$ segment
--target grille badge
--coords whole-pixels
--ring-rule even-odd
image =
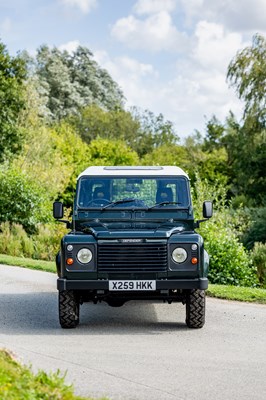
[[[124,243],[139,243],[143,242],[143,239],[121,239],[121,242]]]

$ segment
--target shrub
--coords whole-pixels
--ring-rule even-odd
[[[222,284],[227,284],[239,286],[256,286],[258,282],[256,274],[256,269],[252,266],[252,262],[242,243],[241,244],[238,237],[241,227],[235,225],[237,219],[231,212],[226,201],[226,188],[219,186],[211,186],[205,181],[201,181],[198,177],[193,191],[194,203],[196,208],[195,213],[197,218],[201,218],[201,209],[203,200],[213,200],[215,212],[211,220],[202,224],[199,231],[202,235],[205,241],[205,247],[210,256],[210,261],[209,278],[211,283]]]
[[[259,281],[265,288],[266,286],[266,244],[260,243],[255,243],[254,247],[251,253],[251,256],[253,263],[257,270],[257,273]]]
[[[266,241],[266,208],[259,208],[261,209],[256,209],[251,211],[251,216],[252,222],[246,233],[244,234],[243,239],[244,246],[250,249],[253,247],[255,242],[260,242],[265,243]]]
[[[251,261],[248,254],[245,250],[243,245],[239,241],[235,234],[231,229],[221,225],[217,219],[215,221],[209,222],[209,226],[201,229],[201,232],[205,240],[205,247],[210,255],[210,263],[209,278],[211,283],[232,285],[239,286],[256,286],[258,282],[256,275],[256,270],[252,265]],[[220,214],[220,219],[226,221],[226,211],[224,214]]]
[[[28,257],[32,257],[34,251],[34,247],[33,243],[21,225],[17,224],[10,224],[9,222],[5,222],[0,225],[0,253],[15,256],[22,257],[20,256]]]
[[[57,252],[60,250],[60,241],[62,237],[67,231],[64,225],[54,223],[42,225],[42,224],[38,225],[36,234],[28,235],[27,233],[21,225],[5,222],[0,225],[0,253],[14,256],[53,261]]]
[[[50,205],[48,197],[42,188],[37,183],[18,171],[13,169],[9,169],[0,171],[0,191],[1,195],[0,210],[0,222],[8,221],[14,224],[21,224],[27,232],[32,233],[36,230],[36,227],[39,222],[47,222],[51,217]]]

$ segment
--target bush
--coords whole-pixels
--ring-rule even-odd
[[[32,257],[34,253],[34,247],[33,243],[21,225],[17,224],[10,224],[9,222],[5,222],[0,225],[0,253],[15,256],[22,257],[20,256],[28,257]]]
[[[8,221],[12,223],[19,224],[23,226],[27,232],[32,233],[36,230],[36,227],[39,222],[46,222],[51,220],[51,215],[49,199],[43,189],[34,181],[14,169],[9,169],[0,171],[0,191],[1,195],[0,210],[0,222]]]
[[[232,214],[226,202],[226,188],[219,186],[212,186],[198,178],[193,191],[194,203],[196,208],[195,213],[197,218],[201,218],[201,211],[203,200],[213,200],[215,210],[214,215],[210,221],[202,224],[199,231],[202,235],[205,241],[205,247],[210,256],[210,261],[209,278],[211,283],[232,285],[239,286],[255,286],[259,283],[256,274],[256,269],[252,266],[252,262],[242,243],[238,240],[239,231],[241,231],[241,227],[236,225],[236,220],[241,221]]]
[[[21,225],[5,222],[0,225],[0,253],[20,257],[29,257],[29,258],[53,261],[57,252],[59,251],[61,238],[67,231],[64,225],[54,223],[42,225],[38,225],[36,234],[28,235],[27,233]]]
[[[266,287],[266,244],[260,243],[255,243],[253,250],[251,253],[251,256],[253,263],[257,270],[257,273],[260,284]]]
[[[205,240],[205,247],[210,255],[210,263],[209,278],[211,283],[220,284],[240,286],[256,286],[258,283],[256,275],[256,270],[252,265],[250,258],[243,246],[239,241],[234,232],[226,227],[221,225],[216,219],[215,221],[209,222],[209,226],[201,230]],[[218,216],[226,222],[226,213],[225,213]]]
[[[266,241],[266,208],[259,208],[261,209],[257,209],[251,210],[251,218],[253,222],[250,225],[250,226],[247,231],[244,235],[243,238],[243,242],[245,246],[249,249],[253,247],[255,242],[260,242],[265,243]]]

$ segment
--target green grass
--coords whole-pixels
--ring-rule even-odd
[[[207,295],[211,297],[215,297],[223,299],[240,301],[249,302],[254,302],[264,304],[266,304],[266,289],[257,288],[241,287],[221,285],[217,285],[209,284],[209,287],[207,291]]]
[[[207,293],[208,296],[213,297],[230,300],[244,301],[249,302],[255,302],[259,303],[266,304],[266,289],[252,288],[221,285],[216,285],[210,284]],[[55,262],[44,261],[40,260],[35,260],[26,258],[22,258],[5,255],[0,255],[0,263],[4,264],[17,266],[40,270],[51,272],[56,272]]]
[[[4,264],[9,265],[18,266],[32,269],[41,270],[48,272],[56,272],[56,268],[55,261],[51,262],[53,261],[36,260],[28,258],[23,258],[6,255],[0,254],[0,264]]]
[[[22,399],[38,400],[93,400],[92,398],[75,396],[73,392],[73,387],[65,384],[64,377],[60,375],[59,371],[56,373],[52,373],[48,374],[44,371],[40,371],[34,375],[30,368],[20,365],[8,351],[0,349],[0,396],[1,400],[24,400]]]

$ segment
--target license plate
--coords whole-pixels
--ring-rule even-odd
[[[156,281],[152,280],[128,280],[130,281],[122,280],[117,281],[111,280],[113,281],[109,281],[109,290],[112,291],[152,291],[156,290]]]

